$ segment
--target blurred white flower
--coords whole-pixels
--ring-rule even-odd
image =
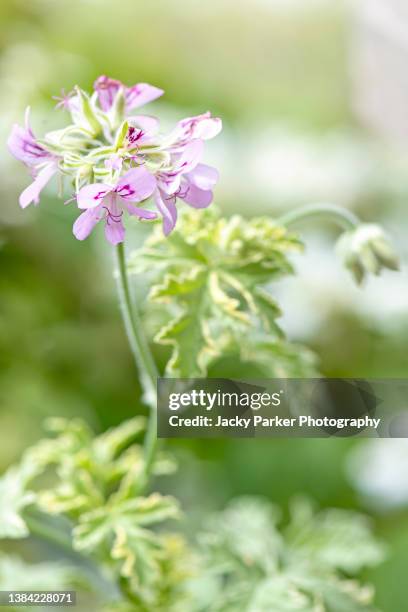
[[[349,458],[347,465],[347,474],[352,483],[369,504],[381,510],[403,507],[408,505],[408,439],[375,439],[366,441],[354,449]]]
[[[344,205],[349,204],[359,196],[364,188],[367,178],[372,171],[373,158],[371,153],[362,142],[350,135],[334,132],[324,137],[319,138],[277,126],[272,126],[249,139],[248,156],[249,170],[254,179],[262,197],[267,197],[281,204],[293,202],[301,203],[312,201],[335,201]]]
[[[384,198],[406,198],[408,194],[408,184],[406,180],[406,160],[396,151],[388,149],[378,142],[349,131],[334,130],[322,136],[295,129],[289,125],[272,122],[268,125],[249,129],[233,131],[226,126],[223,137],[214,152],[218,153],[217,166],[220,170],[222,192],[218,192],[218,201],[226,200],[228,209],[236,211],[239,207],[244,215],[247,209],[250,214],[272,214],[277,211],[312,202],[331,202],[351,208],[355,202],[382,194]]]

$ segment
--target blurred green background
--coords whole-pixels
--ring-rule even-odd
[[[0,3],[0,103],[4,144],[13,121],[22,122],[25,105],[32,105],[32,124],[37,135],[65,121],[51,97],[78,84],[88,90],[97,76],[103,73],[131,84],[144,80],[165,89],[167,95],[153,107],[169,121],[209,110],[223,118],[224,132],[208,149],[208,160],[221,169],[221,179],[215,199],[226,214],[275,214],[306,202],[328,200],[353,208],[363,219],[381,221],[398,242],[403,261],[406,254],[407,204],[407,156],[404,146],[366,126],[358,97],[364,75],[353,69],[359,65],[360,39],[367,33],[342,2],[317,0],[216,0],[157,0],[150,2],[91,0],[6,0]],[[83,244],[75,241],[70,230],[76,211],[56,201],[52,185],[38,208],[22,212],[17,197],[28,181],[24,169],[9,156],[5,146],[1,148],[0,267],[0,468],[4,468],[41,435],[41,423],[47,415],[83,416],[99,431],[140,411],[140,390],[119,316],[113,287],[111,253],[99,231]],[[376,585],[378,607],[387,612],[402,612],[407,609],[405,576],[408,564],[408,492],[392,504],[383,503],[389,492],[380,482],[401,488],[406,473],[388,445],[387,473],[357,485],[347,476],[347,465],[361,441],[337,440],[249,440],[172,443],[181,460],[180,472],[162,485],[181,497],[188,514],[220,507],[232,496],[249,493],[263,495],[284,507],[295,494],[304,493],[321,505],[361,509],[373,514],[378,532],[389,544],[389,560],[366,576]],[[285,314],[282,323],[290,338],[310,345],[319,354],[322,372],[331,376],[406,377],[408,373],[408,287],[406,271],[372,280],[362,291],[355,288],[332,254],[332,227],[305,228],[306,254],[295,260],[299,274],[275,288]],[[24,554],[36,558],[40,552],[32,545]],[[366,495],[375,487],[376,503]],[[374,439],[370,452],[377,453]]]

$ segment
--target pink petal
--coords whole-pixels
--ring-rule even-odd
[[[162,172],[159,176],[159,183],[160,189],[169,195],[174,194],[180,189],[181,176],[186,173],[190,172],[197,164],[202,155],[204,144],[202,140],[193,140],[184,145],[183,145],[181,153],[173,156],[173,161],[174,169],[170,172]]]
[[[95,80],[94,87],[95,91],[97,91],[98,95],[98,99],[102,110],[106,112],[110,109],[119,90],[123,85],[120,81],[110,78],[104,75]]]
[[[126,110],[129,111],[133,109],[133,108],[137,108],[156,99],[164,94],[163,90],[153,86],[146,83],[140,83],[126,89],[125,97],[126,101]]]
[[[146,133],[141,127],[134,125],[130,125],[126,135],[127,146],[131,149],[135,147],[139,147],[139,146],[147,144],[152,141],[152,138],[148,135]]]
[[[123,87],[125,92],[126,110],[128,111],[141,106],[163,95],[164,91],[146,83],[140,83],[128,88],[123,85],[120,81],[102,75],[94,82],[94,88],[98,93],[99,102],[103,111],[108,111],[111,107],[120,88]]]
[[[159,121],[156,117],[147,115],[133,115],[129,120],[130,125],[138,127],[144,131],[148,135],[152,135],[157,133],[159,128]]]
[[[203,140],[194,140],[187,143],[183,148],[183,150],[177,164],[178,167],[183,174],[189,172],[194,169],[197,165],[202,156],[204,145]]]
[[[211,203],[213,199],[213,194],[211,190],[203,190],[190,183],[184,196],[181,196],[184,201],[191,206],[195,208],[204,208],[208,207]]]
[[[165,198],[163,199],[158,189],[154,196],[156,205],[159,211],[163,218],[163,231],[166,236],[173,230],[176,224],[177,218],[177,210],[174,198]]]
[[[75,236],[78,240],[83,240],[88,237],[92,230],[96,224],[102,217],[102,212],[100,208],[97,209],[93,208],[87,210],[80,215],[76,220],[73,226],[73,232]]]
[[[184,119],[178,123],[173,135],[177,139],[181,140],[188,139],[200,139],[205,140],[213,138],[222,130],[222,122],[220,118],[212,117],[209,112],[200,115]]]
[[[180,171],[176,170],[172,172],[164,172],[159,174],[158,180],[158,184],[160,188],[165,194],[169,195],[173,194],[179,190],[181,181],[181,175]]]
[[[210,166],[203,164],[198,164],[192,171],[188,173],[188,180],[192,183],[197,187],[204,190],[210,190],[214,187],[217,182],[219,178],[219,174],[217,170]]]
[[[113,187],[107,184],[101,183],[92,183],[94,184],[87,185],[81,188],[76,197],[78,206],[81,209],[85,209],[94,208],[100,205],[105,197],[113,190]]]
[[[199,138],[205,140],[211,139],[218,135],[222,129],[222,121],[220,118],[210,117],[199,122],[198,122],[194,130],[194,137]]]
[[[108,241],[113,245],[123,242],[125,235],[125,229],[122,222],[122,219],[120,218],[114,220],[108,216],[105,226],[105,235]]]
[[[126,202],[125,204],[128,211],[130,215],[134,216],[138,216],[139,218],[152,220],[157,218],[157,214],[151,211],[138,207],[135,206],[129,202]]]
[[[37,143],[31,131],[16,124],[12,128],[10,135],[7,141],[7,145],[10,152],[15,158],[30,166],[35,166],[52,157],[50,153]]]
[[[33,202],[36,204],[39,202],[39,196],[42,190],[49,181],[53,175],[57,172],[57,167],[55,163],[50,163],[45,166],[38,174],[35,179],[21,194],[19,199],[20,207],[25,208]]]
[[[130,170],[121,178],[115,188],[115,192],[122,198],[128,201],[141,201],[151,196],[156,186],[156,179],[143,167],[139,167]]]

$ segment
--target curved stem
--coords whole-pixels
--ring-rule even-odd
[[[348,210],[336,205],[321,203],[323,204],[313,204],[304,206],[294,210],[278,218],[277,221],[282,225],[288,226],[298,222],[312,218],[320,218],[332,221],[338,225],[343,229],[348,230],[355,229],[360,223],[358,217]]]
[[[144,443],[145,457],[145,473],[146,481],[149,476],[157,444],[157,392],[156,388],[158,375],[157,368],[143,331],[143,326],[137,304],[132,302],[126,266],[124,243],[119,243],[116,247],[117,272],[116,277],[120,305],[128,341],[138,369],[144,394],[144,399],[150,410],[149,421]]]

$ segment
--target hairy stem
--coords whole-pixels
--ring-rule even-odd
[[[124,244],[120,242],[116,247],[117,270],[116,277],[120,305],[128,341],[138,369],[144,394],[144,399],[150,410],[148,427],[146,432],[144,448],[145,452],[145,478],[149,476],[157,444],[157,393],[156,389],[158,373],[155,362],[144,334],[141,318],[137,303],[132,301],[127,272]]]
[[[345,230],[350,230],[356,228],[360,223],[358,217],[348,210],[336,205],[321,203],[323,204],[313,204],[304,206],[294,210],[278,218],[277,221],[282,225],[288,226],[298,222],[312,218],[326,219],[338,225]]]

